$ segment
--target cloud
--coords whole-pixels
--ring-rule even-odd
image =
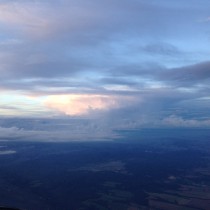
[[[59,1],[37,1],[5,1],[0,5],[1,13],[0,20],[3,36],[2,43],[3,41],[2,50],[0,56],[1,67],[0,67],[2,82],[9,87],[15,86],[30,88],[25,80],[29,79],[46,80],[53,79],[76,78],[81,79],[81,75],[98,75],[108,77],[107,72],[115,71],[113,75],[118,75],[123,73],[123,68],[128,68],[129,74],[147,72],[148,68],[145,64],[149,66],[156,63],[151,69],[155,70],[159,67],[165,66],[160,61],[159,55],[164,56],[179,54],[180,50],[171,40],[167,41],[161,41],[162,37],[168,36],[169,30],[173,32],[176,28],[178,18],[192,16],[189,12],[184,14],[183,10],[179,16],[175,15],[178,9],[160,2],[159,7],[156,3],[140,2],[133,0],[129,4],[126,0],[121,1],[117,0],[104,2],[92,0],[88,2],[81,0],[76,2],[63,0]],[[185,53],[181,53],[184,61],[189,56]],[[157,36],[159,41],[150,41]],[[147,53],[151,58],[145,57]],[[166,16],[171,18],[166,21]],[[179,21],[179,26],[184,21]],[[145,41],[145,36],[150,38]],[[137,46],[142,46],[140,50]],[[36,85],[39,86],[39,80]],[[174,25],[173,29],[170,25]],[[7,34],[14,34],[10,36]]]
[[[48,96],[46,100],[45,101],[45,105],[50,108],[53,109],[57,110],[66,114],[67,115],[79,115],[77,116],[84,115],[89,114],[89,113],[97,111],[104,111],[112,109],[115,109],[123,106],[122,101],[126,99],[132,101],[130,100],[135,100],[131,98],[133,97],[124,96],[124,97],[108,95],[51,95],[53,96]]]
[[[37,36],[41,37],[49,32],[49,23],[48,19],[44,18],[47,11],[46,8],[41,7],[44,5],[38,2],[22,1],[7,1],[0,4],[0,9],[1,13],[0,18],[0,22],[5,24],[10,25],[11,29],[17,33],[21,32],[25,33],[29,33],[31,37]]]
[[[198,63],[193,65],[185,66],[178,68],[170,69],[160,73],[160,79],[172,82],[180,86],[193,86],[198,84],[202,84],[209,81],[210,77],[210,62],[208,61],[206,62]]]
[[[0,120],[1,127],[0,128],[0,141],[21,141],[50,142],[55,142],[78,141],[97,141],[112,140],[120,137],[119,135],[112,130],[110,126],[96,120],[80,119],[64,119],[66,118],[58,119],[28,118],[5,118]]]
[[[185,1],[168,2],[160,0],[152,1],[100,0],[82,0],[74,1],[70,0],[50,1],[9,0],[0,2],[0,27],[1,31],[0,40],[0,84],[1,98],[0,107],[1,115],[61,117],[62,119],[68,116],[72,117],[97,119],[97,123],[92,121],[87,127],[79,127],[87,134],[91,126],[98,129],[98,137],[107,136],[103,129],[112,136],[111,129],[116,128],[132,128],[144,126],[166,126],[162,120],[175,125],[179,123],[184,126],[196,124],[206,126],[202,119],[208,120],[207,109],[203,100],[198,104],[199,98],[209,97],[209,84],[210,80],[209,67],[209,50],[206,31],[206,24],[198,24],[195,20],[209,16],[208,1],[204,0],[205,3],[197,5],[196,1],[190,5]],[[8,132],[1,130],[7,137],[11,132],[14,137],[21,138],[28,138],[34,135],[38,138],[42,136],[53,138],[48,132],[29,130],[20,130],[16,124]],[[69,136],[81,139],[78,133],[67,133],[63,136],[65,140]],[[170,116],[178,116],[178,119]]]
[[[136,52],[134,56],[127,53],[133,51],[138,46],[144,45],[144,52],[155,54],[177,53],[178,49],[173,43],[160,41],[156,43],[149,40],[145,42],[144,37],[150,36],[151,40],[155,36],[159,37],[167,35],[173,29],[171,25],[177,25],[175,11],[171,8],[165,9],[164,5],[157,6],[156,4],[134,1],[130,2],[117,0],[104,2],[92,0],[88,3],[84,0],[75,2],[74,1],[10,1],[2,3],[0,8],[2,12],[0,18],[2,33],[8,38],[3,42],[10,40],[16,40],[16,44],[13,42],[3,47],[7,49],[0,60],[3,66],[2,68],[6,78],[45,78],[68,77],[82,72],[93,71],[99,71],[103,73],[104,69],[109,69],[115,67],[117,62],[122,64],[129,62],[132,57],[136,60],[142,58],[142,53]],[[171,21],[166,21],[165,16],[171,17]],[[191,16],[191,13],[185,14]],[[179,25],[183,22],[179,21]],[[141,33],[141,38],[138,37]],[[14,34],[9,36],[8,34]]]
[[[0,155],[8,155],[15,154],[17,152],[14,150],[6,150],[4,151],[0,151]]]
[[[9,137],[15,137],[16,135],[19,131],[20,130],[16,127],[4,128],[6,127],[0,127],[1,138],[2,137],[6,136]]]
[[[183,117],[179,116],[172,115],[162,120],[162,125],[166,126],[167,127],[175,127],[184,128],[186,127],[191,128],[196,127],[194,128],[200,127],[204,127],[209,128],[210,124],[210,119],[204,120],[188,119],[183,119]]]
[[[4,142],[7,141],[23,141],[46,142],[58,142],[81,141],[106,141],[118,139],[122,137],[120,133],[116,130],[123,130],[148,128],[209,128],[210,124],[210,118],[201,120],[185,118],[181,116],[177,115],[169,115],[159,119],[154,115],[147,116],[147,113],[143,113],[135,112],[132,113],[131,107],[130,110],[131,117],[127,115],[123,115],[123,111],[116,113],[117,110],[111,112],[112,117],[105,115],[101,119],[63,118],[57,119],[35,118],[37,119],[29,118],[6,118],[0,120],[1,127],[0,128],[0,141]],[[0,148],[0,154],[13,154],[14,152],[4,148]]]
[[[152,55],[157,54],[157,55],[168,56],[175,56],[179,55],[179,56],[183,53],[181,52],[180,52],[178,48],[171,44],[167,43],[152,43],[154,44],[149,44],[143,47],[143,50],[148,53]]]

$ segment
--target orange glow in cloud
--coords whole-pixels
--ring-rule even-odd
[[[119,107],[119,104],[118,97],[114,96],[100,95],[51,95],[53,96],[48,96],[45,102],[45,105],[49,108],[65,113],[67,115],[83,115],[87,114],[91,111],[102,110],[107,110]]]

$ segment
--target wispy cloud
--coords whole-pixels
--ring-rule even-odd
[[[14,150],[6,150],[4,151],[0,151],[0,155],[8,155],[15,154],[17,152]]]

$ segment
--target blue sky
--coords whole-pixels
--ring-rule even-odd
[[[66,0],[10,0],[2,1],[0,3],[0,114],[3,119],[9,117],[50,118],[87,119],[92,120],[103,127],[108,125],[113,128],[168,127],[210,127],[210,122],[210,90],[210,47],[210,4],[208,0],[178,0],[174,1],[156,0],[80,0],[76,1]]]

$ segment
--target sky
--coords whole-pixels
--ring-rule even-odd
[[[146,127],[210,127],[210,2],[206,0],[128,0],[76,0],[0,0],[0,121],[2,133],[18,132],[21,137],[23,131],[34,132],[32,127],[28,130],[24,127],[26,118],[31,119],[41,130],[39,119],[48,119],[48,123],[55,129],[64,123],[57,119],[62,119],[72,125],[73,119],[77,121],[71,130],[88,130],[99,130],[103,137],[111,136],[111,130],[118,129],[132,129]],[[15,121],[11,124],[11,119],[20,119]],[[52,126],[52,121],[57,123]]]

